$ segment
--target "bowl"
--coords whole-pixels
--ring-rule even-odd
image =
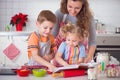
[[[19,69],[18,68],[17,73],[19,76],[24,76],[22,77],[27,76],[30,74],[30,70],[28,69]]]
[[[39,77],[44,77],[46,75],[47,71],[44,69],[33,69],[32,71],[34,76]]]

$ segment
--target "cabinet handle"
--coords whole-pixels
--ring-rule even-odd
[[[107,40],[103,40],[103,43],[107,42],[105,41]]]

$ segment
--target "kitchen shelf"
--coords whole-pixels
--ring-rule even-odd
[[[14,31],[10,32],[0,32],[0,36],[30,36],[28,35],[32,32],[20,31],[15,32],[17,31]]]

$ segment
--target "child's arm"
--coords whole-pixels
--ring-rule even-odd
[[[51,52],[50,54],[44,54],[46,55],[42,57],[49,62],[55,57],[55,53]]]
[[[35,51],[32,51],[32,56],[34,60],[42,65],[47,67],[51,70],[53,70],[55,67],[56,69],[56,67],[44,59],[38,55],[38,51],[37,50],[33,50]]]
[[[84,62],[84,58],[79,58],[79,60],[75,61],[74,64],[79,64]]]
[[[57,52],[55,56],[56,61],[61,65],[63,66],[70,65],[65,61],[63,60],[62,55],[61,53]]]

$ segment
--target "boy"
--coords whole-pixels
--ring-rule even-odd
[[[50,63],[50,62],[54,57],[55,53],[54,55],[54,52],[56,49],[54,38],[51,34],[50,34],[53,27],[56,21],[56,17],[51,11],[47,10],[43,10],[43,12],[42,10],[38,16],[36,23],[37,28],[38,26],[38,31],[36,31],[32,33],[31,34],[28,39],[28,56],[32,63],[32,65],[40,65],[48,67],[48,69],[53,70],[51,69],[56,68],[55,66]]]

